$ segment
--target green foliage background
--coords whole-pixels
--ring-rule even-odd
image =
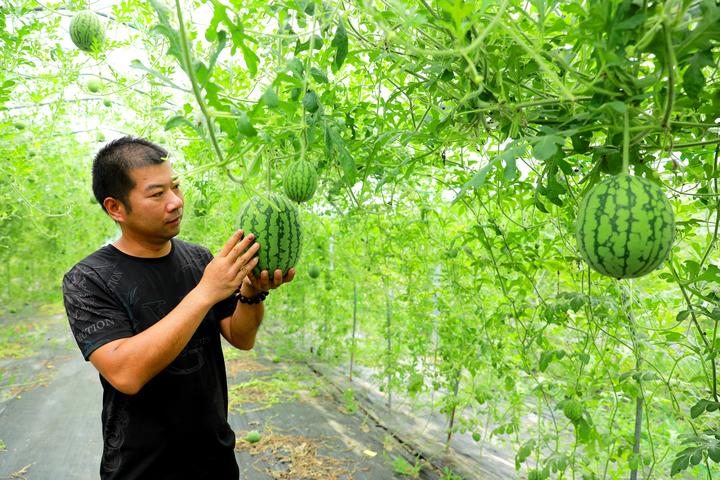
[[[315,163],[322,181],[316,197],[303,209],[307,234],[297,280],[270,297],[271,321],[282,327],[288,346],[329,361],[354,364],[373,372],[377,387],[455,417],[451,433],[502,442],[516,452],[516,469],[530,478],[625,478],[635,470],[644,478],[713,478],[720,461],[720,428],[717,368],[720,274],[717,263],[720,84],[717,71],[720,9],[714,0],[556,1],[366,0],[190,1],[168,4],[127,0],[95,4],[17,0],[0,7],[0,297],[7,310],[37,301],[58,300],[62,272],[118,233],[92,198],[89,175],[92,156],[105,140],[127,134],[147,137],[170,148],[187,197],[182,237],[216,249],[233,230],[237,208],[250,194],[279,188],[283,167],[298,157]],[[641,279],[620,282],[596,276],[580,261],[572,236],[578,201],[588,187],[624,165],[663,186],[676,209],[677,235],[672,255],[663,268]],[[109,40],[92,55],[75,50],[66,33],[72,14],[87,7],[102,15]],[[102,79],[101,92],[91,94],[85,86],[90,77]],[[312,263],[324,272],[316,281],[305,274]],[[353,301],[360,321],[353,336]]]

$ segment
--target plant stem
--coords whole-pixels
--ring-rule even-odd
[[[220,162],[224,162],[224,156],[217,139],[215,133],[213,120],[209,114],[206,106],[201,94],[192,64],[189,44],[182,14],[182,10],[180,4],[180,0],[175,0],[177,14],[178,18],[181,41],[183,59],[185,64],[186,72],[191,82],[194,95],[206,122],[211,141],[215,152]]]
[[[457,399],[459,390],[460,382],[460,370],[455,375],[453,393],[453,406],[451,411],[447,433],[446,442],[446,449],[449,448],[452,437],[453,428],[454,424],[457,407]]]
[[[675,90],[675,56],[672,44],[671,32],[666,20],[663,25],[663,29],[665,40],[665,45],[667,53],[668,69],[668,85],[667,100],[665,110],[661,124],[663,128],[668,129],[670,128],[670,120],[673,107]]]
[[[391,293],[385,280],[386,294],[386,316],[387,338],[387,357],[386,361],[387,377],[387,384],[386,389],[388,410],[392,409],[391,381],[390,366],[392,355],[391,346],[392,348],[391,335]]]
[[[687,305],[691,318],[708,353],[712,352],[713,348],[710,344],[705,333],[702,329],[698,322],[694,307],[681,280],[680,279],[672,262],[667,263],[679,287]],[[717,390],[717,370],[715,358],[711,358],[712,372],[712,383],[711,387],[714,401],[718,402],[719,400]]]
[[[632,298],[623,290],[622,294],[625,306],[625,313],[630,325],[631,334],[633,339],[634,348],[636,359],[636,369],[638,388],[638,395],[636,399],[636,409],[633,452],[634,455],[639,455],[642,429],[643,401],[641,378],[640,374],[642,365],[641,346],[638,338],[636,325],[631,306]],[[637,480],[637,468],[631,468],[630,480]],[[643,464],[639,460],[638,463]]]
[[[628,171],[629,163],[629,155],[630,133],[630,127],[628,106],[626,105],[625,111],[623,117],[624,121],[623,138],[623,143],[622,164],[621,175],[627,175]]]
[[[352,333],[351,354],[349,372],[349,380],[352,381],[353,370],[355,353],[356,343],[357,319],[357,284],[353,282],[353,320]]]

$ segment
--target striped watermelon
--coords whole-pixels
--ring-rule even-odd
[[[254,271],[255,276],[260,274],[261,270],[268,270],[271,276],[276,269],[280,269],[284,274],[297,263],[300,257],[302,230],[298,211],[294,204],[284,196],[277,194],[269,194],[264,197],[256,196],[243,205],[239,214],[239,228],[243,230],[245,234],[252,233],[256,236],[256,242],[260,244],[260,249],[258,253],[259,261]]]
[[[74,44],[80,49],[84,51],[91,52],[94,45],[100,46],[104,40],[104,28],[98,16],[93,11],[81,11],[72,18],[70,25],[70,37]]]
[[[313,196],[316,190],[318,183],[318,178],[317,173],[314,167],[310,162],[304,160],[300,160],[291,164],[287,169],[283,178],[283,184],[286,195],[292,200],[299,202],[304,202],[310,200]]]
[[[601,274],[616,278],[632,278],[646,275],[661,265],[669,254],[674,238],[674,216],[671,204],[658,186],[643,178],[626,175],[613,176],[597,184],[586,194],[581,203],[576,222],[576,238],[581,255],[590,266]]]
[[[314,279],[319,277],[320,273],[320,269],[315,265],[311,265],[313,266],[310,266],[308,272],[310,277]]]

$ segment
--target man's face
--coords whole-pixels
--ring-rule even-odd
[[[164,242],[176,236],[179,232],[183,211],[184,199],[170,164],[166,161],[161,164],[132,169],[129,174],[135,185],[128,195],[128,201],[131,208],[130,212],[125,211],[123,225],[128,232],[149,241]]]

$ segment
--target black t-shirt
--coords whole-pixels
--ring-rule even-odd
[[[226,374],[220,336],[219,321],[231,315],[235,306],[232,297],[217,304],[206,316],[186,347],[172,363],[152,379],[135,395],[124,395],[100,376],[103,392],[102,422],[104,447],[100,470],[102,479],[163,479],[214,480],[237,479],[240,473],[234,456],[235,436],[227,421],[228,400]],[[213,255],[203,247],[173,239],[171,252],[162,258],[140,258],[127,255],[110,245],[103,247],[80,262],[65,275],[63,286],[65,306],[72,331],[86,361],[95,349],[110,341],[132,336],[150,327],[169,313],[198,283]]]

